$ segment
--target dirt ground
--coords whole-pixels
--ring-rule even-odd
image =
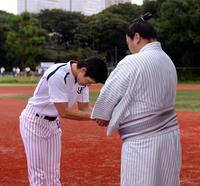
[[[98,126],[93,122],[81,122],[66,120],[62,119],[62,149],[61,172],[61,179],[62,185],[69,186],[119,186],[120,158],[120,154],[121,142],[117,133],[116,133],[111,137],[106,137],[105,129]],[[26,161],[25,155],[21,138],[19,132],[19,126],[18,117],[27,102],[26,100],[4,99],[0,99],[0,170],[0,186],[23,186],[28,184]],[[200,140],[199,136],[200,126],[200,112],[177,112],[180,125],[183,156],[181,176],[181,186],[200,186]],[[32,94],[35,87],[0,87],[0,95],[17,94]],[[199,89],[200,86],[185,86],[181,85],[176,88],[181,89]],[[99,91],[100,87],[98,86],[92,86],[90,91]]]

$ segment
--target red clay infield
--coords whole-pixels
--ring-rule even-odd
[[[111,137],[106,137],[105,133],[105,129],[98,126],[93,122],[77,122],[69,120],[62,120],[62,150],[61,173],[61,179],[62,185],[69,186],[119,186],[120,158],[121,141],[116,133]],[[0,186],[21,186],[28,185],[26,161],[23,146],[19,132],[18,116],[28,101],[23,100],[6,99],[0,99],[0,170]],[[178,117],[181,129],[182,144],[183,152],[183,160],[181,176],[181,186],[200,186],[200,140],[199,136],[200,126],[200,112],[178,112]],[[0,95],[17,94],[32,94],[35,87],[0,87]],[[192,86],[186,86],[182,85],[177,88],[186,89],[192,89]],[[99,86],[92,86],[90,91],[99,91]],[[200,89],[200,86],[195,85],[193,89]]]

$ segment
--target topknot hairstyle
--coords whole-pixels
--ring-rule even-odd
[[[133,23],[138,22],[142,21],[140,22],[145,21],[146,21],[150,19],[152,16],[153,15],[149,12],[144,13],[146,14],[140,16],[140,17],[133,20]]]
[[[149,12],[146,12],[146,13],[142,15],[138,18],[134,19],[132,23],[129,26],[126,32],[126,33],[132,40],[134,37],[135,33],[139,33],[142,38],[147,39],[155,39],[157,37],[156,34],[156,33],[153,26],[149,23],[146,21],[149,20],[152,16],[153,15]]]

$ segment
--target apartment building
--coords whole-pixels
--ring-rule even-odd
[[[28,11],[26,12],[39,13],[41,10],[46,9],[62,9],[67,11],[71,11],[80,12],[84,14],[85,15],[91,15],[96,14],[100,12],[106,8],[115,4],[130,2],[132,1],[130,0],[17,0],[17,14],[21,14],[23,12]]]

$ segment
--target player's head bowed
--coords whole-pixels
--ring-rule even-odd
[[[86,70],[85,76],[89,76],[90,78],[94,79],[96,83],[104,83],[106,81],[108,72],[107,69],[107,67],[104,61],[101,59],[97,57],[92,57],[82,60],[78,61],[77,66],[78,69],[83,68],[83,67],[87,69]]]

